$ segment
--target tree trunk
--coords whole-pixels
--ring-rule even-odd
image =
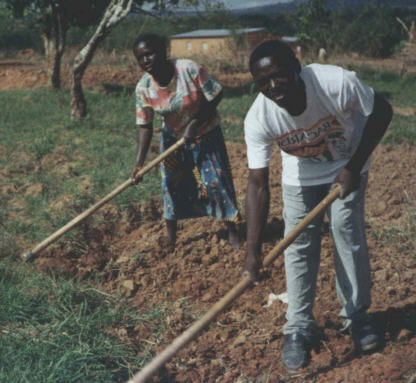
[[[51,4],[51,17],[50,22],[42,36],[44,44],[45,54],[46,61],[50,87],[54,90],[60,89],[61,85],[61,61],[65,46],[67,28],[62,25],[61,18],[58,10]]]
[[[412,21],[411,26],[409,30],[409,44],[412,45],[416,44],[416,30],[415,21]]]
[[[71,118],[80,120],[85,118],[87,114],[87,106],[82,87],[82,81],[84,73],[92,59],[95,52],[99,44],[109,33],[113,28],[129,14],[132,7],[133,0],[111,0],[103,16],[97,29],[87,44],[77,55],[74,61],[71,85]]]

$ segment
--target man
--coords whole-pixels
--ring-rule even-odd
[[[355,73],[330,65],[312,64],[302,68],[290,47],[280,41],[274,40],[262,43],[252,53],[250,59],[250,71],[260,92],[245,118],[245,138],[247,146],[249,173],[246,201],[247,235],[247,253],[243,272],[257,280],[261,261],[261,236],[266,223],[269,204],[268,167],[273,145],[277,144],[281,148],[283,170],[282,175],[283,214],[286,234],[298,223],[325,197],[332,186],[338,184],[341,188],[341,196],[329,207],[327,212],[332,236],[335,244],[335,261],[337,294],[343,307],[340,315],[344,317],[356,346],[363,351],[372,351],[381,344],[381,339],[371,324],[366,311],[370,305],[370,270],[364,224],[364,199],[371,153],[382,138],[392,118],[392,108],[385,100],[357,78]],[[310,350],[316,338],[317,328],[312,312],[319,266],[322,217],[314,221],[285,251],[286,281],[289,301],[284,329],[283,363],[288,370],[296,370],[306,365],[310,356]]]

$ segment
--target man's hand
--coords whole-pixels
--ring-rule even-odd
[[[344,167],[337,176],[333,182],[333,186],[339,185],[341,189],[341,194],[339,198],[342,199],[346,198],[350,193],[358,189],[360,185],[360,172],[354,172]]]
[[[133,169],[131,173],[131,178],[134,179],[134,180],[133,184],[137,184],[142,181],[142,176],[138,175],[138,174],[142,168],[141,166],[136,165]]]

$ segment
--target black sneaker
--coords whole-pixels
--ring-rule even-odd
[[[312,343],[309,338],[302,334],[298,332],[299,333],[288,334],[284,336],[283,353],[282,355],[283,363],[286,369],[294,371],[299,369],[307,365],[310,359],[310,351],[312,347]]]
[[[382,345],[382,339],[381,337],[369,321],[365,321],[353,320],[349,330],[356,347],[362,351],[371,351],[375,350]]]

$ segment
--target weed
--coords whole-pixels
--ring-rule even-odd
[[[29,152],[32,152],[35,156],[37,160],[41,160],[45,155],[52,152],[55,147],[56,143],[56,139],[49,134],[47,134],[44,130],[41,135],[37,137],[31,142],[29,143],[28,148]]]

